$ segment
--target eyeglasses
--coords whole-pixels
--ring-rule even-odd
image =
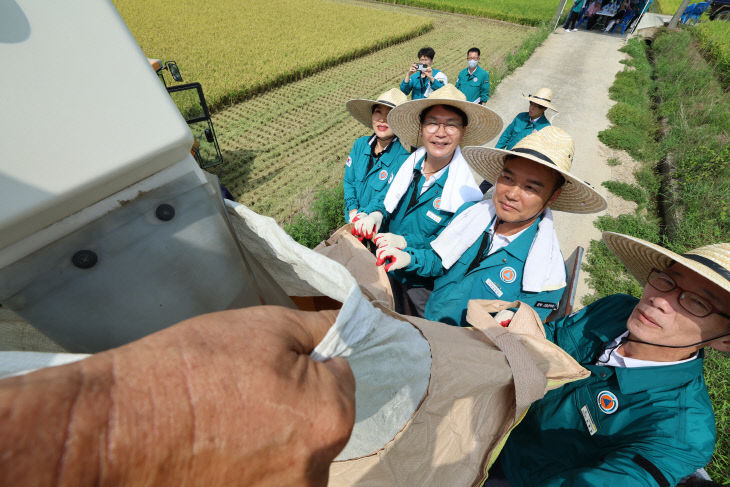
[[[654,288],[659,291],[667,293],[676,289],[680,290],[678,301],[681,306],[692,315],[699,317],[705,317],[713,313],[716,313],[730,320],[730,316],[719,311],[709,302],[695,293],[680,288],[672,278],[668,274],[653,268],[648,277],[647,282]]]
[[[445,131],[449,135],[454,135],[458,134],[461,128],[463,128],[463,124],[456,122],[448,121],[450,122],[437,122],[434,120],[427,120],[423,122],[423,128],[425,132],[429,134],[433,134],[438,131],[440,126],[443,126]]]

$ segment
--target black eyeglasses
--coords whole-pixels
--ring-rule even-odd
[[[730,316],[717,310],[709,301],[693,292],[682,289],[676,283],[669,275],[656,269],[652,269],[648,277],[647,281],[651,286],[659,291],[667,293],[676,289],[680,290],[678,301],[681,307],[693,315],[699,317],[705,317],[713,313],[718,314],[730,320]]]

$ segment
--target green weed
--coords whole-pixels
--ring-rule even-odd
[[[643,189],[636,185],[627,183],[612,181],[606,181],[601,184],[614,194],[628,201],[632,201],[641,206],[647,202],[647,198]]]
[[[617,166],[622,164],[622,163],[619,159],[615,158],[610,158],[605,162],[610,166]]]
[[[320,190],[316,195],[311,207],[311,216],[300,215],[296,217],[292,223],[284,227],[285,231],[291,235],[297,242],[310,248],[314,247],[322,241],[329,237],[333,230],[345,224],[344,215],[344,187],[340,183],[337,187]]]

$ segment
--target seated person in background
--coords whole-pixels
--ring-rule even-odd
[[[403,164],[394,179],[380,207],[368,215],[360,214],[354,224],[353,234],[373,240],[378,245],[407,245],[417,248],[427,248],[462,205],[481,200],[482,194],[469,166],[461,155],[460,144],[484,144],[499,132],[502,122],[498,115],[488,108],[466,101],[464,95],[449,83],[426,99],[407,102],[393,109],[388,118],[391,128],[403,142],[418,148]],[[397,311],[422,316],[428,294],[432,287],[432,280],[397,272],[390,275]],[[381,228],[381,223],[386,234],[376,235]]]
[[[615,15],[612,17],[604,31],[605,32],[611,32],[614,26],[619,22],[627,15],[633,15],[631,9],[629,0],[624,0],[621,4]]]
[[[480,49],[473,47],[467,51],[467,61],[468,67],[464,69],[460,72],[455,86],[463,93],[468,101],[485,105],[489,98],[490,85],[488,72],[478,66],[480,58]]]
[[[432,67],[435,51],[430,47],[424,47],[418,51],[417,55],[419,59],[418,63],[413,63],[410,67],[404,79],[400,84],[400,90],[406,95],[412,94],[412,100],[427,98],[432,92],[441,88],[448,83],[447,75],[439,70]]]
[[[0,381],[0,485],[7,486],[186,485],[327,486],[330,463],[347,444],[355,420],[355,379],[347,362],[340,357],[317,363],[309,355],[338,316],[336,311],[306,312],[275,306],[259,306],[197,316],[118,348],[111,349],[70,364],[46,368]]]
[[[641,299],[619,294],[606,297],[559,321],[545,325],[547,338],[565,350],[592,373],[589,377],[548,392],[543,399],[532,405],[523,420],[511,434],[501,454],[501,468],[512,487],[531,486],[676,486],[681,479],[707,464],[713,452],[715,437],[715,420],[703,377],[703,346],[710,346],[724,352],[730,351],[730,243],[708,245],[680,255],[653,244],[630,236],[606,232],[602,238],[628,269],[645,286]]]
[[[379,95],[377,100],[356,99],[347,101],[346,106],[352,117],[375,132],[370,136],[364,136],[357,139],[347,159],[343,181],[345,202],[345,219],[349,224],[358,212],[370,213],[377,201],[382,201],[395,174],[411,152],[405,149],[388,125],[387,116],[391,109],[407,101],[406,97],[397,87]]]
[[[529,95],[525,97],[529,102],[529,110],[518,114],[503,132],[495,146],[498,149],[505,149],[509,150],[523,138],[527,135],[551,125],[544,115],[547,107],[557,112],[557,109],[551,104],[552,96],[552,91],[547,88],[541,88],[533,95]]]
[[[574,142],[561,128],[549,127],[524,138],[510,151],[480,147],[466,147],[463,155],[474,171],[488,181],[496,181],[492,200],[482,201],[461,211],[431,244],[429,249],[405,248],[387,248],[376,251],[380,260],[394,260],[393,267],[424,277],[442,276],[437,278],[425,309],[425,319],[466,327],[466,312],[469,299],[498,299],[508,301],[520,300],[532,306],[543,320],[557,307],[566,284],[565,265],[553,224],[551,208],[568,212],[584,213],[604,210],[607,204],[598,192],[570,174],[574,151]]]
[[[598,19],[597,12],[601,10],[601,0],[593,0],[586,10],[585,15],[587,17],[587,21],[586,30],[590,30],[594,26]]]

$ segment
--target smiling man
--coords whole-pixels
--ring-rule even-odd
[[[428,319],[453,325],[468,326],[465,318],[468,302],[472,299],[498,299],[508,301],[520,300],[534,307],[543,320],[557,307],[566,283],[565,265],[554,229],[551,208],[567,212],[584,213],[599,211],[606,207],[605,199],[592,188],[570,174],[574,153],[573,139],[561,129],[550,127],[525,138],[511,151],[481,147],[466,147],[462,153],[474,171],[487,181],[496,183],[493,198],[463,209],[428,248],[384,248],[377,253],[381,260],[395,260],[394,266],[402,265],[405,273],[414,274],[423,278],[437,276],[433,291],[426,305],[424,316]]]
[[[549,392],[542,400],[532,406],[524,419],[511,435],[501,455],[501,467],[511,486],[676,486],[681,479],[707,464],[713,452],[715,433],[713,413],[702,374],[703,346],[710,346],[724,352],[730,351],[730,244],[724,243],[705,246],[680,255],[648,242],[630,236],[604,232],[604,241],[645,288],[641,300],[622,294],[606,297],[559,321],[544,325],[547,337],[566,351],[592,373],[588,378]],[[506,485],[491,479],[486,485]]]

